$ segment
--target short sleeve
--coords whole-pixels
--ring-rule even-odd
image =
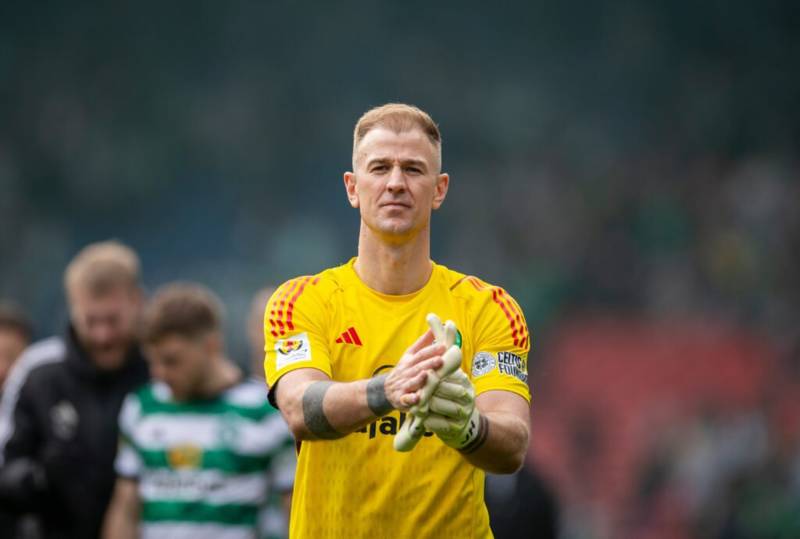
[[[530,390],[528,384],[527,360],[530,347],[530,337],[523,313],[516,301],[502,288],[489,285],[475,278],[470,278],[476,293],[474,307],[473,339],[475,352],[469,363],[469,375],[475,387],[476,395],[492,390],[503,390],[515,393],[530,401]]]
[[[314,368],[332,376],[330,356],[326,334],[328,310],[319,286],[320,277],[300,277],[288,281],[278,288],[267,303],[264,319],[265,347],[264,367],[267,384],[271,389],[285,373],[302,368]]]
[[[122,406],[119,417],[119,428],[120,434],[118,451],[116,457],[114,466],[116,472],[119,476],[131,479],[139,479],[143,468],[143,462],[134,442],[134,431],[140,415],[140,402],[135,394],[129,394],[126,398]]]

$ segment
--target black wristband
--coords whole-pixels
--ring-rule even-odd
[[[478,434],[473,441],[458,450],[463,454],[470,454],[478,450],[487,440],[489,431],[489,420],[484,416],[480,414],[478,429]]]
[[[379,375],[370,379],[367,384],[367,404],[371,411],[378,417],[385,415],[394,409],[386,396],[385,389],[385,380],[388,375]]]

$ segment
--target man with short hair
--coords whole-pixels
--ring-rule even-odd
[[[341,266],[285,282],[273,295],[265,311],[265,371],[271,394],[297,439],[301,440],[289,532],[295,538],[461,537],[491,537],[489,519],[483,498],[484,470],[508,474],[520,468],[528,445],[530,396],[527,381],[528,331],[519,305],[502,289],[430,261],[430,217],[443,204],[451,181],[441,170],[441,133],[429,115],[414,106],[390,104],[365,112],[355,127],[353,141],[353,171],[343,174],[348,202],[361,213],[358,256]],[[461,369],[439,381],[437,372],[453,355],[425,324],[427,312],[454,322],[459,332],[446,330],[461,351]],[[395,452],[393,441],[413,406],[428,429],[412,452]]]
[[[66,268],[64,281],[71,320],[64,335],[39,342],[28,348],[14,366],[7,381],[0,406],[0,503],[6,509],[22,513],[33,512],[39,516],[45,537],[83,539],[97,537],[113,486],[113,462],[118,439],[116,421],[124,395],[147,380],[147,369],[136,343],[136,333],[142,298],[139,257],[129,248],[115,240],[89,245],[78,253]]]
[[[222,335],[222,307],[215,295],[204,287],[194,284],[171,284],[160,289],[146,307],[143,319],[142,338],[154,382],[129,395],[126,399],[119,417],[121,443],[115,466],[118,476],[113,498],[105,522],[103,535],[108,539],[124,539],[138,537],[183,539],[258,538],[258,518],[269,494],[270,484],[268,471],[275,457],[293,445],[284,422],[270,407],[259,383],[246,379],[240,369],[225,356]]]
[[[12,366],[31,341],[33,332],[31,323],[22,311],[17,306],[7,302],[0,302],[0,394],[2,391],[2,387]]]

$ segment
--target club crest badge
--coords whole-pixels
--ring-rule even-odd
[[[494,354],[487,352],[479,352],[473,357],[472,370],[472,377],[475,378],[486,374],[495,368],[496,362]]]

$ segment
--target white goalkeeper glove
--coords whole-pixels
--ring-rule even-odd
[[[468,453],[482,445],[488,433],[488,422],[479,412],[475,406],[475,394],[473,385],[463,370],[459,369],[440,382],[429,402],[429,414],[424,420],[424,427],[433,432],[447,445],[463,452]]]
[[[429,373],[426,383],[420,391],[420,398],[419,403],[411,407],[409,415],[400,428],[393,442],[395,450],[403,452],[410,451],[423,435],[425,428],[423,421],[429,412],[429,402],[441,380],[460,369],[461,359],[462,358],[458,333],[455,323],[449,320],[444,325],[436,314],[431,313],[426,318],[437,343],[443,344],[448,348],[443,355],[443,365],[435,372]]]

